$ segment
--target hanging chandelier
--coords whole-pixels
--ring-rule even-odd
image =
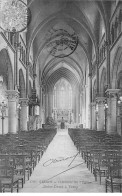
[[[3,30],[9,32],[20,32],[25,30],[30,21],[31,15],[30,9],[27,6],[23,1],[19,0],[1,0],[0,9],[0,13],[1,17],[0,21],[0,25]]]

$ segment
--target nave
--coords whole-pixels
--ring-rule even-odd
[[[122,0],[14,0],[0,0],[0,98],[0,192],[66,192],[115,192],[117,191],[122,192]],[[42,180],[49,180],[47,184]],[[64,129],[69,127],[68,131]]]
[[[19,191],[24,193],[33,192],[37,193],[42,192],[105,192],[105,187],[104,182],[100,185],[98,181],[96,183],[94,176],[88,169],[85,162],[84,161],[81,156],[82,155],[76,154],[78,153],[77,149],[74,145],[68,133],[68,130],[64,129],[58,129],[57,133],[50,144],[49,145],[46,151],[38,164],[34,170],[29,180],[25,183],[24,188]]]
[[[122,137],[118,135],[109,135],[104,132],[100,132],[93,130],[87,129],[71,128],[69,129],[40,129],[35,131],[21,132],[17,134],[7,134],[0,137],[0,192],[21,192],[25,193],[32,192],[38,193],[45,192],[122,192]]]

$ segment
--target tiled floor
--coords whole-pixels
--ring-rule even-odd
[[[84,161],[78,153],[77,155],[77,150],[74,145],[68,134],[68,130],[58,130],[58,131],[52,142],[51,142],[41,160],[36,167],[33,172],[31,178],[30,176],[30,180],[25,183],[24,188],[19,191],[25,193],[33,192],[37,193],[42,192],[96,192],[105,192],[105,187],[104,183],[100,186],[99,181],[97,182],[96,183],[93,174],[88,170]]]

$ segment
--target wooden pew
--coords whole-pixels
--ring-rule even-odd
[[[5,192],[7,190],[5,189],[10,189],[10,190],[12,193],[15,187],[16,189],[16,191],[19,192],[19,179],[16,177],[14,177],[14,168],[9,166],[0,166],[0,178],[2,186],[4,189]]]
[[[17,177],[18,175],[18,187],[17,192],[19,188],[19,182],[21,181],[23,188],[23,182],[25,182],[25,177],[27,176],[28,180],[32,172],[39,161],[43,155],[43,154],[46,150],[49,144],[52,140],[56,133],[56,130],[47,130],[41,129],[41,130],[25,132],[24,131],[19,133],[20,134],[7,134],[2,137],[1,136],[0,145],[0,161],[2,165],[4,162],[4,166],[9,167],[11,167],[11,165],[14,169],[14,178],[15,176]],[[22,157],[24,157],[24,161],[22,161]],[[24,175],[19,175],[19,174],[23,174]],[[12,188],[11,191],[13,191]]]

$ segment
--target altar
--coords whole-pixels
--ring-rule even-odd
[[[60,124],[61,128],[61,129],[65,129],[65,122],[62,116],[61,125]]]
[[[58,122],[61,123],[62,121],[62,117],[63,119],[63,121],[67,123],[70,123],[70,125],[73,121],[73,111],[69,109],[65,109],[63,110],[59,109],[55,109],[54,108],[53,113],[52,115],[54,120],[58,123]]]

